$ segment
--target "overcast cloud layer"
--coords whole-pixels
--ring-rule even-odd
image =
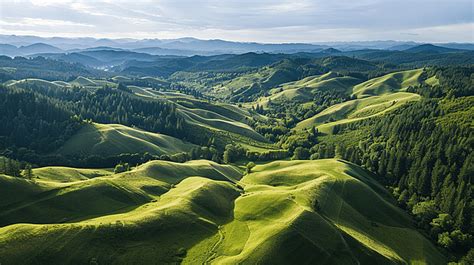
[[[0,0],[0,34],[77,37],[84,36],[103,38],[162,38],[194,37],[205,39],[212,39],[216,38],[239,41],[278,42],[358,41],[363,40],[409,40],[427,42],[474,42],[474,8],[472,0],[313,0],[201,0],[117,1],[86,1],[50,0],[10,1]]]

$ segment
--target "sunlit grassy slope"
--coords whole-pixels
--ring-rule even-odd
[[[65,167],[55,166],[52,166],[35,169],[32,171],[37,181],[62,182],[71,182],[91,179],[92,178],[109,175],[113,173],[113,169],[85,169]]]
[[[361,82],[361,80],[353,77],[345,76],[340,76],[333,72],[329,72],[322,75],[307,77],[297,81],[283,84],[276,88],[270,91],[270,96],[260,98],[255,104],[265,107],[268,105],[268,101],[273,103],[281,101],[289,100],[293,102],[308,102],[313,100],[314,94],[318,91],[338,91],[350,94],[353,87]]]
[[[186,122],[190,130],[194,130],[198,133],[212,136],[224,142],[231,142],[242,145],[251,150],[262,151],[276,149],[270,142],[248,125],[253,119],[262,117],[251,113],[246,109],[231,104],[212,102],[174,91],[160,91],[149,88],[134,86],[127,86],[134,95],[150,100],[167,101],[176,105],[179,114]],[[114,155],[124,153],[148,152],[153,154],[174,153],[188,150],[192,147],[176,139],[163,135],[149,133],[120,125],[96,125],[86,127],[70,140],[58,152],[66,155],[82,153],[80,154]],[[80,76],[68,83],[61,81],[49,81],[37,79],[14,80],[4,83],[8,86],[26,89],[34,89],[35,86],[44,88],[46,87],[59,90],[68,89],[75,85],[91,89],[96,89],[103,86],[116,87],[118,84],[105,80],[84,78]],[[155,84],[166,86],[166,82],[152,77],[143,77],[142,80]],[[118,76],[114,80],[115,82],[126,81],[126,77]]]
[[[110,87],[115,87],[116,85],[115,83],[104,80],[96,79],[92,79],[80,76],[74,80],[70,82],[58,81],[49,81],[41,79],[36,79],[32,78],[17,80],[11,80],[4,85],[11,86],[28,89],[26,88],[34,88],[35,86],[45,88],[59,89],[62,88],[69,88],[73,86],[83,87],[96,88],[106,85]]]
[[[321,133],[331,134],[335,125],[348,123],[365,119],[386,113],[387,112],[395,109],[408,102],[419,100],[420,96],[413,93],[401,92],[390,94],[386,94],[378,96],[374,96],[358,99],[348,101],[334,105],[326,109],[314,116],[298,123],[295,129],[301,129],[310,128],[316,126]]]
[[[84,219],[123,210],[129,209],[150,201],[169,190],[173,185],[190,176],[203,176],[217,180],[235,181],[240,178],[240,171],[233,167],[220,165],[209,161],[193,161],[182,164],[160,161],[154,161],[145,164],[129,172],[113,175],[107,170],[91,170],[53,167],[48,167],[34,170],[35,177],[32,181],[5,176],[1,178],[0,198],[2,202],[0,210],[0,225],[21,222],[46,223],[58,223]],[[85,175],[85,179],[75,181],[71,180],[71,175]],[[51,177],[53,171],[57,173],[56,177]],[[23,196],[23,190],[28,192]]]
[[[63,87],[62,83],[57,83],[40,79],[28,78],[30,79],[15,80],[4,83],[9,87],[18,87],[22,88],[38,86],[43,87],[50,88],[54,88],[52,89]],[[68,85],[70,84],[65,83]]]
[[[79,76],[74,80],[69,83],[80,86],[96,86],[97,84],[97,83],[90,79],[85,77]]]
[[[317,127],[320,132],[327,134],[332,134],[334,126],[353,122],[377,116],[396,109],[408,102],[419,100],[420,96],[414,93],[404,92],[408,87],[422,84],[420,77],[424,69],[416,69],[405,71],[392,73],[376,78],[371,79],[365,82],[355,85],[347,91],[357,98],[331,106],[315,115],[298,123],[295,129],[307,129],[313,127]],[[430,78],[424,82],[429,85],[435,85],[437,81],[436,78]]]
[[[209,263],[222,264],[395,264],[399,263],[422,264],[444,264],[444,258],[425,238],[414,229],[408,216],[394,205],[390,196],[366,171],[354,165],[333,159],[311,161],[278,161],[255,167],[252,173],[241,178],[241,172],[236,168],[202,160],[182,164],[159,161],[149,162],[129,172],[70,182],[64,182],[59,178],[35,182],[0,176],[0,202],[6,197],[3,189],[14,187],[21,199],[0,205],[0,263],[8,264],[87,264],[94,262],[101,264],[155,264],[174,263],[195,264]]]
[[[226,141],[236,143],[245,146],[251,150],[266,150],[274,148],[266,139],[247,124],[255,117],[247,110],[230,104],[222,103],[213,103],[180,93],[172,92],[164,92],[136,86],[128,86],[135,95],[151,99],[160,100],[166,100],[172,102],[176,105],[179,114],[183,117],[187,124],[211,134],[216,138],[226,138]]]
[[[102,124],[95,123],[86,125],[70,139],[56,152],[63,155],[98,155],[105,156],[118,155],[124,153],[141,153],[148,152],[155,155],[168,154],[173,154],[181,152],[187,152],[194,147],[194,145],[170,136],[155,133],[151,133],[146,131],[117,124]]]
[[[392,73],[376,78],[371,79],[358,85],[354,86],[353,93],[357,98],[361,98],[369,96],[379,95],[401,91],[405,91],[409,86],[415,86],[421,84],[420,75],[423,73],[423,69],[416,69],[405,71]]]

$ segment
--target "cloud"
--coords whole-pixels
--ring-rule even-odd
[[[96,1],[78,0],[6,1],[0,0],[0,34],[25,34],[33,31],[50,36],[56,35],[108,37],[169,38],[189,36],[203,38],[221,38],[245,41],[276,42],[307,42],[341,40],[382,39],[404,39],[424,41],[434,40],[447,41],[473,41],[473,4],[471,0],[340,0],[336,1],[318,0],[225,0],[163,0],[155,1],[147,0],[121,1],[100,0]],[[22,25],[29,20],[29,26]]]

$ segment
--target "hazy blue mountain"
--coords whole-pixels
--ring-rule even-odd
[[[43,43],[34,43],[34,44],[17,47],[13,45],[9,44],[0,44],[0,54],[3,55],[12,56],[10,57],[28,55],[42,53],[60,53],[64,52],[64,51],[54,46]]]
[[[16,55],[17,51],[18,48],[16,46],[8,44],[0,44],[0,53],[1,55],[14,56]]]
[[[459,51],[458,49],[454,49],[438,46],[430,44],[424,44],[417,46],[404,50],[407,52],[432,52],[437,53],[454,52]]]
[[[43,43],[36,43],[31,45],[23,46],[19,47],[18,50],[21,54],[26,54],[24,55],[39,53],[60,53],[64,51],[54,46]]]
[[[421,43],[389,40],[385,41],[330,42],[308,43],[280,43],[268,44],[252,42],[236,42],[217,39],[207,40],[203,40],[189,37],[185,38],[171,39],[139,39],[121,38],[123,39],[67,38],[60,37],[46,38],[31,36],[0,35],[0,43],[18,46],[27,46],[38,43],[49,45],[62,50],[72,52],[87,49],[106,50],[101,47],[108,47],[108,49],[122,49],[154,55],[177,55],[182,56],[205,55],[230,54],[241,54],[250,52],[285,53],[289,54],[306,52],[307,53],[317,53],[327,49],[332,48],[342,51],[350,51],[370,49],[387,50],[406,50],[425,43]],[[474,44],[470,43],[440,43],[435,46],[455,49],[474,50]],[[3,47],[0,52],[5,55],[23,55],[19,53],[12,53],[10,48]],[[61,51],[45,50],[35,51],[32,53],[49,53]]]
[[[437,44],[437,46],[438,46],[455,49],[468,50],[474,50],[474,43],[447,43],[443,44]]]

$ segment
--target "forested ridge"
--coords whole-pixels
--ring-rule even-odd
[[[60,102],[31,92],[18,89],[8,89],[0,85],[0,113],[1,111],[0,121],[2,125],[0,128],[1,149],[5,150],[11,147],[26,148],[45,153],[52,151],[59,147],[64,141],[77,131],[80,126],[80,121],[72,118],[73,114],[65,109]]]

